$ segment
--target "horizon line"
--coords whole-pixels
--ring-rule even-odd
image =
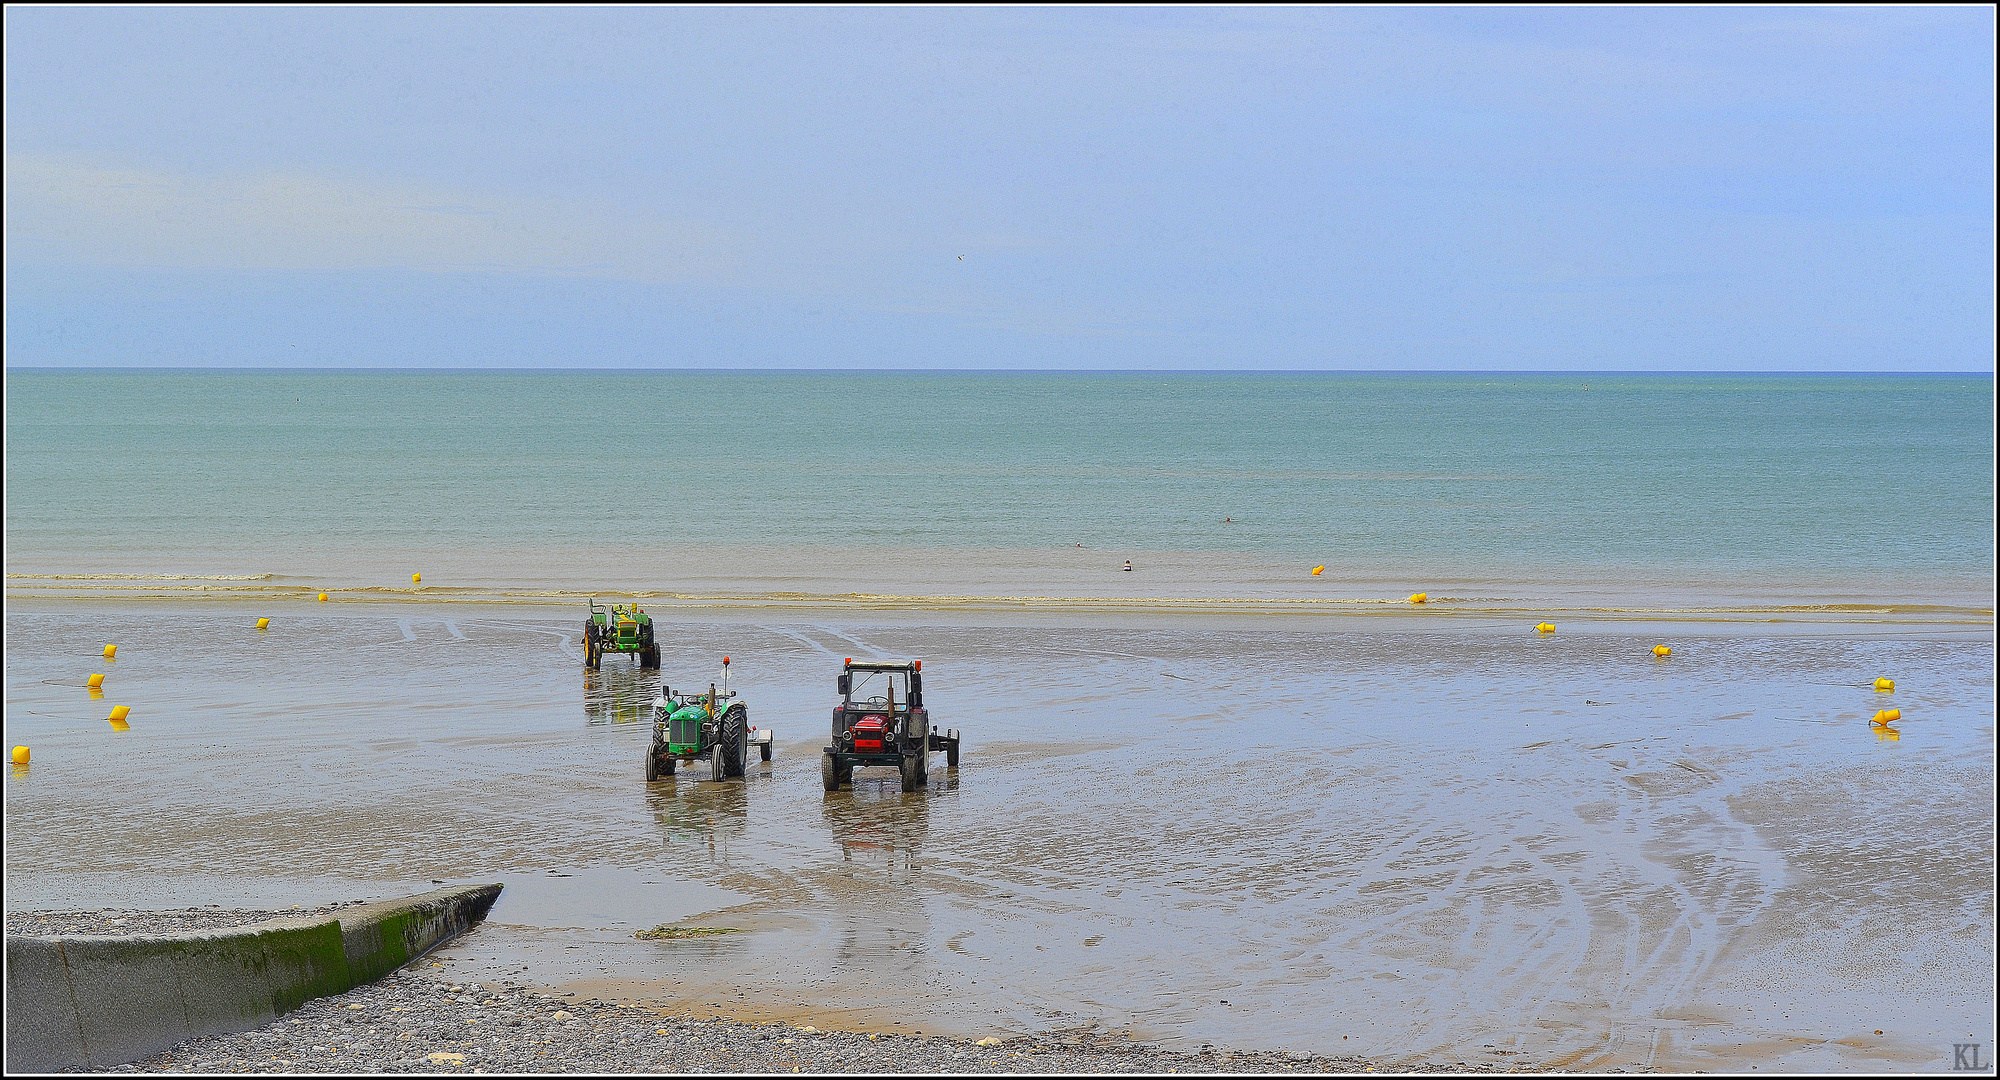
[[[1866,370],[1848,369],[1538,369],[1404,368],[940,368],[734,367],[568,367],[482,366],[406,367],[378,366],[136,365],[28,365],[0,366],[5,373],[198,372],[444,374],[725,374],[1040,375],[1485,375],[1496,376],[1549,375],[1606,377],[1675,375],[1752,376],[1995,376],[1993,369]]]

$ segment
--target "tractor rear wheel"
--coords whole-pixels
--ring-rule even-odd
[[[640,669],[658,669],[660,665],[659,651],[656,645],[649,643],[641,647],[639,655]]]
[[[821,772],[824,790],[828,792],[833,792],[838,790],[840,786],[839,769],[834,756],[830,753],[823,752],[822,757]]]
[[[725,714],[723,729],[726,751],[726,760],[729,777],[743,777],[747,770],[747,751],[748,737],[747,708],[740,703],[730,707]]]

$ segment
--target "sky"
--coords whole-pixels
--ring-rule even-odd
[[[6,366],[1301,370],[1992,371],[1994,367],[1995,11],[1981,7],[721,7],[6,7],[5,12]]]

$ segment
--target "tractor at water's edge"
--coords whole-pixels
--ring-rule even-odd
[[[851,782],[856,766],[888,765],[900,769],[902,791],[912,792],[928,783],[928,753],[943,749],[948,769],[958,767],[960,733],[952,728],[941,732],[930,725],[930,715],[923,701],[921,663],[861,662],[848,658],[835,683],[842,702],[834,709],[831,729],[832,743],[823,750],[821,771],[824,789],[830,793]]]
[[[584,626],[585,668],[591,670],[598,669],[606,652],[635,654],[640,669],[657,669],[660,665],[660,654],[651,617],[636,605],[610,605],[608,609],[599,607],[592,597],[589,602],[590,615]]]
[[[749,748],[756,745],[762,762],[772,760],[773,731],[756,729],[749,724],[747,708],[727,686],[729,658],[723,658],[723,686],[711,683],[706,692],[676,692],[663,684],[652,704],[654,726],[645,761],[645,777],[648,782],[675,775],[679,761],[709,760],[712,780],[718,781],[746,775]]]

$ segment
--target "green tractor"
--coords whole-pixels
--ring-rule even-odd
[[[584,629],[585,666],[587,670],[598,670],[605,652],[636,654],[640,669],[657,669],[660,665],[660,652],[654,636],[654,627],[651,618],[635,605],[614,605],[601,609],[592,597],[589,602],[590,614]]]
[[[645,760],[645,779],[649,782],[675,775],[679,761],[709,760],[712,781],[745,776],[750,746],[757,746],[762,762],[772,760],[773,732],[749,725],[746,704],[735,701],[736,693],[727,689],[729,658],[723,657],[723,688],[711,683],[706,692],[675,692],[665,685],[653,701],[654,729]]]

